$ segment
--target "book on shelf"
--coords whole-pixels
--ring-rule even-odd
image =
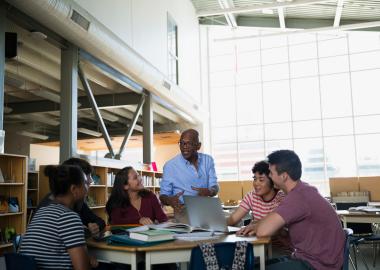
[[[351,207],[349,208],[349,212],[359,212],[372,213],[376,213],[380,212],[380,208],[378,208],[371,206],[358,206],[356,207]]]
[[[150,230],[135,232],[130,232],[129,237],[132,239],[134,239],[149,242],[165,241],[174,239],[174,233],[171,232],[166,230],[161,230],[153,229],[155,230]]]

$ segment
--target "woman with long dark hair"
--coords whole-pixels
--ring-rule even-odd
[[[110,224],[141,224],[145,225],[157,222],[161,223],[169,220],[163,211],[159,201],[154,193],[144,188],[139,174],[131,167],[125,167],[116,174],[115,181],[112,190],[111,196],[110,196],[106,205],[106,209],[109,219]]]

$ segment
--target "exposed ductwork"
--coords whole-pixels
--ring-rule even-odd
[[[203,118],[202,113],[196,104],[187,96],[183,92],[177,85],[169,83],[165,75],[163,74],[102,24],[86,11],[74,2],[69,0],[36,0],[32,1],[16,0],[8,1],[8,2],[42,24],[49,27],[64,38],[123,73],[127,74],[149,91],[177,109],[187,114],[187,120],[192,120],[192,122],[201,122]]]

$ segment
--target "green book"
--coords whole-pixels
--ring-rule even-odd
[[[174,233],[164,230],[146,230],[148,231],[136,232],[130,232],[130,238],[133,239],[149,242],[163,241],[170,240],[174,239]]]

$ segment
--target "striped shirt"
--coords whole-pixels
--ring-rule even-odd
[[[55,203],[53,203],[45,207],[40,208],[36,213],[28,227],[25,236],[23,237],[20,249],[20,253],[33,256],[38,265],[39,269],[73,269],[71,259],[67,251],[68,249],[85,245],[83,225],[78,215],[74,212],[63,205]]]
[[[254,220],[259,220],[266,216],[267,215],[275,209],[276,209],[283,199],[284,199],[285,195],[282,191],[277,191],[276,195],[269,201],[264,201],[262,197],[256,194],[254,190],[250,191],[252,192],[247,193],[240,204],[240,207],[247,211],[247,212],[252,211],[252,215]]]

